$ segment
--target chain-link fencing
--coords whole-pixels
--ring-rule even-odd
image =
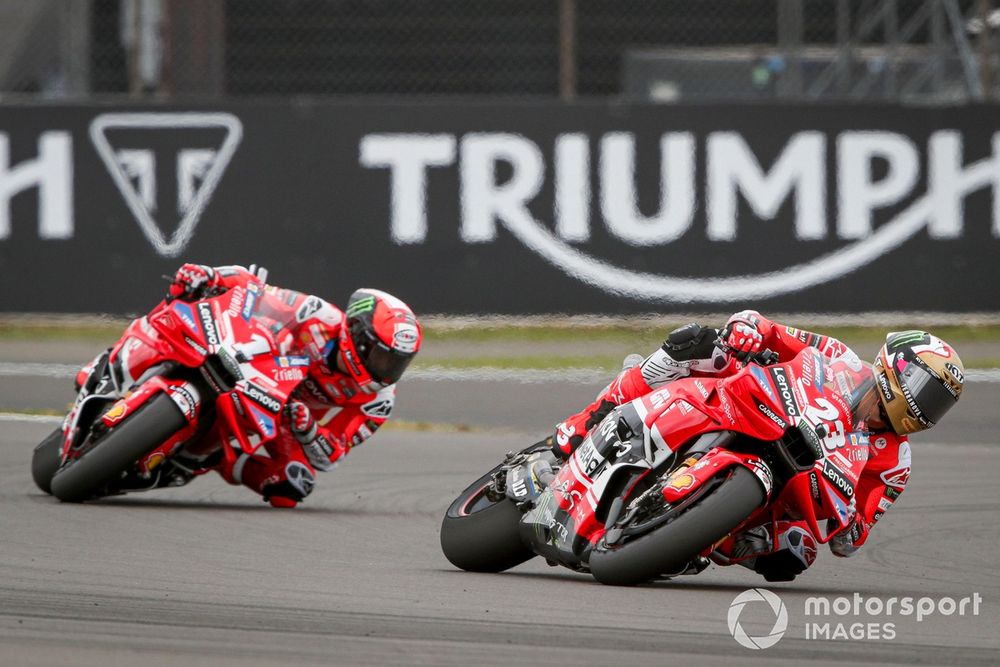
[[[0,0],[0,94],[68,98],[114,93],[157,98],[314,95],[359,96],[455,96],[582,97],[609,96],[661,102],[772,99],[907,99],[943,103],[996,96],[1000,16],[992,0],[587,0],[36,0]]]

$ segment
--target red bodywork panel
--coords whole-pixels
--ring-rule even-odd
[[[234,447],[249,455],[277,436],[285,402],[308,373],[309,357],[280,355],[275,340],[275,330],[281,323],[262,321],[254,315],[254,306],[272,297],[260,285],[252,283],[245,289],[232,289],[220,295],[190,303],[178,300],[161,302],[148,315],[132,322],[110,352],[109,364],[126,394],[98,418],[110,429],[124,421],[157,394],[168,393],[188,424],[137,463],[139,471],[147,474],[194,435],[204,414],[212,414],[215,420],[202,437],[221,445],[225,459],[232,464],[238,455]],[[201,389],[173,372],[161,376],[155,367],[166,362],[197,370],[209,360],[226,369],[233,386],[217,386],[210,374],[192,370]],[[63,459],[75,456],[81,425],[76,424],[80,399],[64,423]]]
[[[871,380],[871,368],[858,360],[830,361],[813,348],[807,348],[790,361],[764,368],[753,364],[724,379],[689,378],[678,380],[631,402],[646,429],[644,458],[654,467],[705,434],[729,431],[743,436],[741,448],[761,447],[759,454],[716,447],[691,466],[678,471],[666,481],[662,492],[665,502],[677,503],[732,466],[744,466],[760,480],[769,500],[741,526],[776,520],[785,515],[805,519],[821,543],[847,525],[847,509],[868,455],[868,441],[862,425],[855,424],[849,402],[853,390]],[[594,440],[601,440],[601,429],[615,429],[613,421],[606,420],[593,430],[560,470],[552,486],[559,507],[572,518],[576,537],[594,545],[606,532],[597,514],[612,474],[635,444],[619,443],[615,451],[600,452]],[[822,454],[811,468],[795,474],[776,497],[772,496],[773,476],[763,454],[790,429],[801,431],[805,445]],[[828,534],[819,524],[832,517],[840,526]],[[630,495],[629,491],[614,490],[615,495]]]

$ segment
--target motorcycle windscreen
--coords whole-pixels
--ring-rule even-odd
[[[878,396],[873,365],[853,357],[849,361],[839,360],[821,360],[818,377],[824,377],[822,394],[830,395],[837,394],[846,402],[852,416],[852,423],[843,425],[849,429],[858,423],[878,417]],[[816,354],[817,359],[822,359],[821,355]]]

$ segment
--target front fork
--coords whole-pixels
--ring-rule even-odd
[[[509,452],[503,466],[494,477],[493,489],[497,498],[505,496],[519,506],[525,506],[535,500],[555,478],[555,471],[559,468],[553,469],[554,455],[545,450],[528,453],[519,453]]]

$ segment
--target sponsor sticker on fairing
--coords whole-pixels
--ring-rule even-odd
[[[788,429],[788,424],[780,417],[776,414],[767,406],[759,402],[757,404],[758,410],[762,413],[782,430]]]
[[[282,368],[299,367],[308,367],[310,364],[310,358],[305,355],[287,355],[285,356],[278,356],[274,357],[274,360],[277,365]]]
[[[206,342],[211,346],[219,346],[220,340],[210,304],[206,302],[198,302],[197,307],[198,314],[205,336]]]
[[[275,436],[275,424],[273,418],[250,405],[250,409],[255,422],[263,435],[269,438]]]
[[[770,367],[769,372],[773,380],[786,414],[790,417],[794,417],[801,414],[799,407],[794,394],[791,382],[784,368],[780,367]]]
[[[185,335],[184,339],[187,345],[197,352],[199,354],[203,356],[208,355],[208,350],[198,343],[193,339]]]
[[[751,464],[751,471],[760,481],[764,487],[766,495],[770,496],[773,486],[773,475],[769,467],[762,461],[756,459],[752,459],[748,462]]]
[[[820,495],[818,478],[815,471],[810,471],[809,474],[810,492],[812,497],[814,501],[819,502],[821,498]]]
[[[273,371],[273,376],[276,381],[283,382],[298,382],[305,378],[305,371],[301,368],[278,368]]]
[[[260,287],[255,283],[249,283],[247,287],[247,295],[242,309],[240,314],[244,320],[249,321],[252,315],[256,305],[257,299],[260,293]]]
[[[710,394],[710,393],[701,380],[695,379],[694,384],[697,389],[704,399],[708,399]]]
[[[189,305],[180,301],[175,301],[172,306],[172,309],[190,331],[198,332],[199,330],[195,320],[193,312]]]
[[[239,316],[244,305],[246,295],[246,291],[244,288],[237,286],[232,289],[230,301],[227,311],[231,318]]]
[[[750,374],[755,378],[758,383],[767,396],[773,400],[776,398],[772,389],[766,373],[762,368],[756,365],[750,365]]]
[[[256,385],[248,382],[245,391],[246,395],[261,406],[273,413],[279,412],[281,408],[281,402]]]
[[[844,496],[849,498],[853,496],[855,491],[854,486],[850,481],[845,473],[837,467],[832,464],[829,460],[825,460],[823,467],[823,474]]]
[[[193,420],[197,416],[197,412],[199,401],[197,390],[189,384],[171,386],[168,390],[170,397],[177,406],[185,415],[189,420]]]

